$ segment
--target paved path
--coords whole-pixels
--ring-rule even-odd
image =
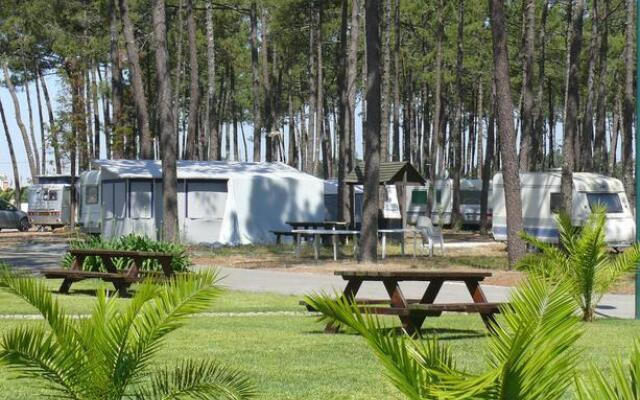
[[[251,269],[227,268],[221,268],[221,273],[224,277],[222,284],[231,289],[258,292],[271,292],[283,294],[302,296],[314,292],[326,292],[331,293],[336,290],[343,290],[345,283],[341,277],[327,274],[277,272]],[[600,315],[619,318],[634,318],[634,299],[632,295],[605,295],[596,312]],[[463,283],[451,282],[445,284],[435,303],[465,302],[471,301],[470,295]],[[512,288],[500,286],[482,285],[489,302],[495,302],[507,301]],[[358,294],[364,297],[387,297],[386,291],[381,285],[375,282],[364,282]],[[400,285],[406,297],[418,298],[422,296],[425,286],[417,282],[405,282]]]

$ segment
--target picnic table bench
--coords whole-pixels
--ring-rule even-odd
[[[403,328],[409,335],[418,334],[427,316],[439,316],[444,312],[466,312],[479,313],[486,327],[490,330],[495,322],[495,314],[500,312],[501,303],[489,303],[479,283],[492,274],[488,272],[444,271],[380,271],[349,270],[345,271],[336,271],[335,275],[341,276],[347,283],[342,295],[354,300],[362,311],[374,314],[399,316]],[[434,303],[443,286],[446,281],[464,282],[473,302],[463,303]],[[363,299],[355,297],[364,281],[382,282],[389,297],[388,299]],[[399,283],[405,281],[429,282],[421,299],[407,299],[400,288]],[[337,332],[338,328],[329,322],[325,328],[326,332]],[[315,311],[311,306],[305,303],[309,311]]]
[[[68,294],[72,283],[88,279],[100,279],[107,282],[111,282],[122,297],[128,297],[128,288],[134,283],[142,280],[141,267],[146,260],[156,260],[161,266],[165,277],[171,277],[174,273],[171,264],[172,255],[168,253],[131,251],[102,249],[70,249],[69,253],[74,259],[71,269],[49,269],[43,272],[47,279],[64,279],[58,291],[64,294]],[[92,256],[101,258],[107,272],[89,271],[83,271],[82,267],[86,258]],[[118,270],[114,262],[114,258],[123,258],[127,260],[127,268],[123,270]]]

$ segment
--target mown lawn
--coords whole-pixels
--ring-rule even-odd
[[[158,366],[174,362],[184,357],[214,357],[228,365],[244,370],[251,376],[261,393],[260,399],[400,399],[398,393],[383,377],[383,371],[361,338],[351,334],[325,335],[314,317],[302,313],[291,315],[264,315],[256,314],[238,315],[234,313],[262,311],[304,311],[297,303],[298,297],[262,294],[229,291],[222,295],[211,312],[233,312],[233,314],[193,317],[187,325],[169,336],[163,351],[157,357]],[[459,366],[471,371],[481,371],[485,364],[486,332],[479,318],[474,315],[446,315],[427,320],[428,333],[435,335],[453,348]],[[640,324],[634,321],[601,320],[584,326],[585,333],[579,343],[584,361],[583,366],[594,363],[607,371],[610,357],[628,353],[634,337],[640,335]],[[0,399],[33,399],[43,394],[32,383],[8,380],[7,371],[0,369]],[[87,292],[60,297],[69,311],[75,313],[87,313],[94,299],[90,292],[98,285],[92,281],[77,286]],[[30,313],[34,312],[9,294],[0,292],[0,315]],[[19,324],[40,324],[40,321],[18,321],[0,318],[0,333]]]

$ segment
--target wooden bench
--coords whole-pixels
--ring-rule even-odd
[[[488,272],[447,271],[420,271],[404,270],[400,271],[380,270],[369,271],[363,270],[352,270],[348,271],[336,271],[335,275],[339,275],[348,282],[343,293],[344,297],[355,299],[356,303],[361,311],[376,314],[398,316],[402,323],[403,328],[409,335],[418,334],[427,316],[439,316],[444,312],[466,312],[479,314],[488,329],[492,330],[495,323],[495,314],[500,312],[501,303],[489,303],[479,283],[492,274]],[[435,303],[436,298],[446,281],[464,282],[472,301],[468,303]],[[364,281],[382,282],[389,297],[388,299],[358,299],[356,295]],[[428,282],[423,296],[419,299],[406,299],[399,285],[403,281]],[[329,322],[325,328],[325,332],[337,332],[337,326]],[[311,306],[303,302],[309,311],[315,311]]]
[[[50,269],[43,271],[46,279],[64,279],[58,291],[64,294],[68,294],[72,283],[88,279],[100,279],[107,282],[111,282],[122,297],[129,297],[128,288],[134,283],[142,280],[141,267],[146,260],[156,260],[161,266],[164,277],[171,277],[174,273],[171,265],[172,255],[168,253],[113,250],[103,249],[72,249],[68,252],[74,259],[71,269]],[[101,258],[107,272],[89,271],[83,271],[82,267],[86,258],[91,256]],[[122,258],[126,260],[127,269],[121,270],[117,269],[114,262],[115,258]]]

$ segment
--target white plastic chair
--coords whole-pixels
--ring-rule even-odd
[[[441,227],[435,227],[432,223],[431,219],[425,216],[420,216],[417,218],[416,227],[422,237],[422,251],[424,254],[424,243],[426,238],[429,248],[429,255],[431,258],[434,254],[434,242],[439,242],[442,255],[444,255],[444,244],[443,235]]]

